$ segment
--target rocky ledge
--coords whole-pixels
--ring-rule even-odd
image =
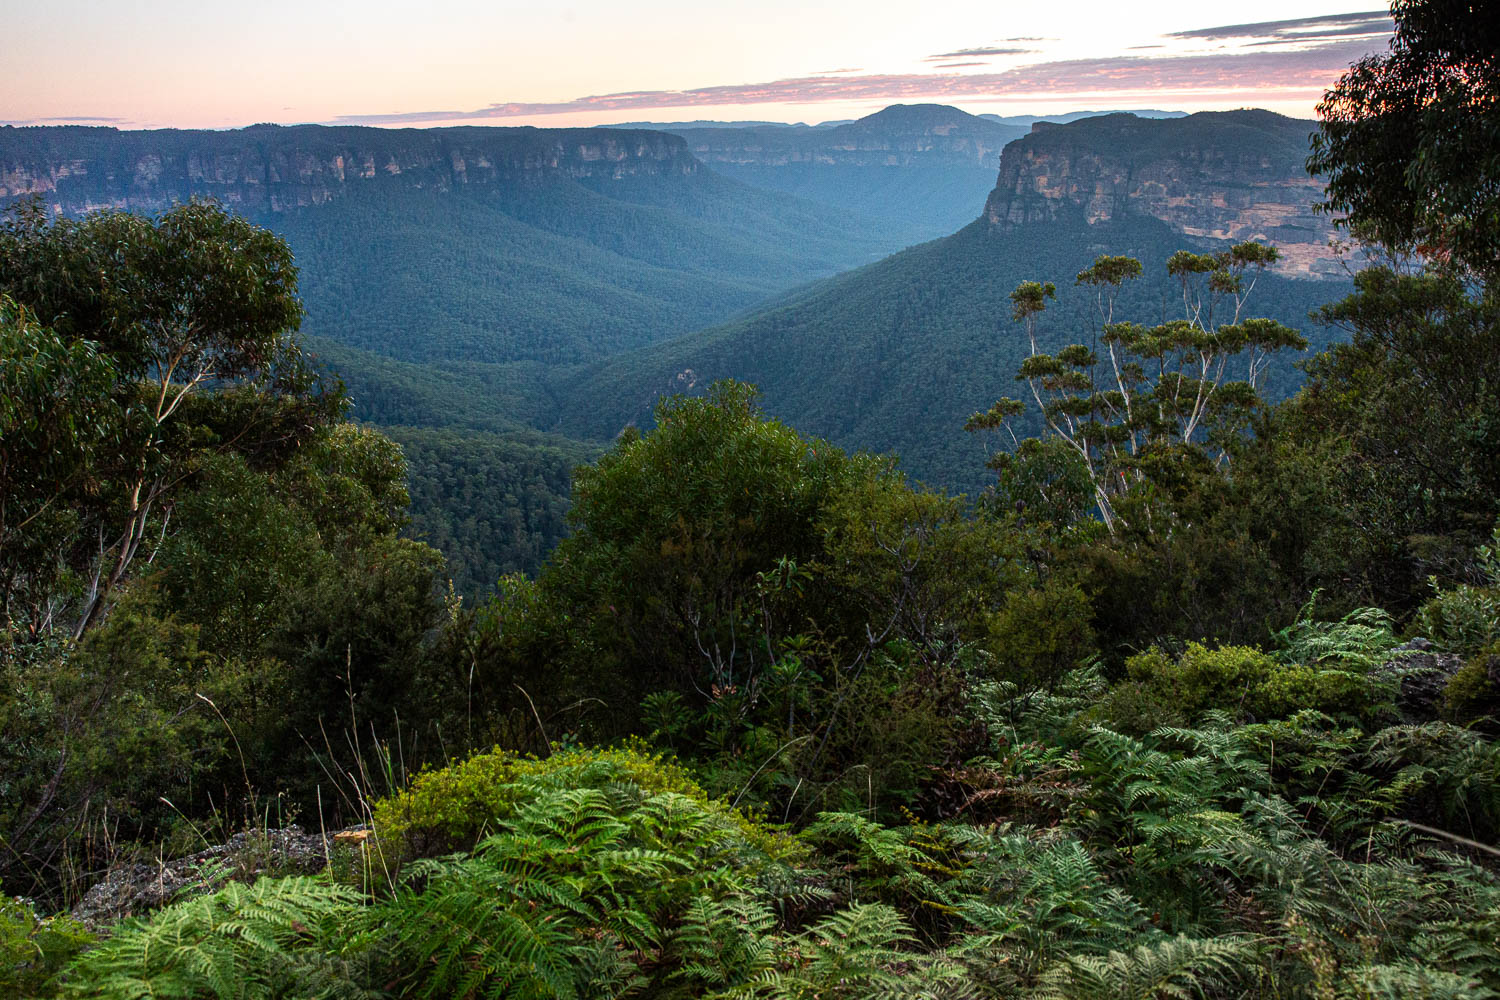
[[[359,846],[370,836],[366,829],[358,827],[327,833],[306,832],[294,825],[280,830],[258,830],[234,835],[227,842],[179,859],[150,864],[129,864],[113,868],[83,896],[71,915],[95,931],[123,918],[156,909],[182,897],[212,891],[231,880],[247,881],[263,875],[308,874],[323,870],[336,850]]]

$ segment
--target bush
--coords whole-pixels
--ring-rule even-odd
[[[1475,551],[1477,573],[1488,585],[1475,586],[1464,583],[1450,590],[1441,589],[1434,578],[1429,580],[1435,595],[1421,606],[1412,622],[1411,633],[1426,637],[1441,649],[1468,656],[1476,654],[1485,647],[1500,640],[1500,524],[1492,535],[1493,545],[1479,545]]]
[[[126,587],[107,619],[76,646],[64,646],[54,657],[0,669],[0,822],[5,850],[0,853],[0,875],[10,888],[51,896],[76,874],[109,863],[122,841],[153,838],[178,815],[163,802],[190,811],[200,796],[231,775],[225,728],[198,695],[219,698],[229,680],[226,668],[198,649],[198,627],[184,624],[166,612],[149,580]],[[108,816],[109,836],[101,837],[96,826]]]
[[[1500,588],[1463,585],[1447,590],[1438,589],[1434,584],[1435,594],[1420,607],[1409,629],[1412,634],[1429,638],[1439,649],[1464,655],[1473,655],[1490,643],[1500,640]]]
[[[1450,678],[1444,690],[1445,707],[1455,720],[1468,721],[1484,716],[1500,713],[1500,686],[1495,679],[1500,673],[1500,643],[1495,643],[1472,658]]]
[[[1003,672],[1024,688],[1044,687],[1051,689],[1064,674],[1078,666],[1097,652],[1091,620],[1093,612],[1089,599],[1077,585],[1063,585],[1050,580],[1044,587],[1013,591],[1008,594],[1001,610],[992,617],[989,627],[989,646]]]
[[[374,825],[387,850],[407,856],[430,856],[471,847],[542,790],[629,787],[646,794],[678,794],[735,823],[748,839],[770,855],[785,854],[789,842],[761,828],[739,812],[714,799],[681,767],[632,743],[610,749],[559,749],[543,760],[498,749],[417,776],[408,789],[374,804]]]
[[[1126,661],[1130,681],[1112,691],[1104,710],[1106,716],[1132,732],[1150,731],[1142,723],[1157,714],[1164,723],[1175,713],[1191,720],[1207,710],[1227,711],[1242,717],[1282,718],[1307,708],[1331,714],[1367,718],[1377,713],[1387,701],[1378,685],[1362,672],[1312,664],[1284,663],[1258,650],[1241,646],[1227,646],[1212,650],[1192,642],[1177,660],[1155,647]],[[1143,713],[1143,705],[1154,709]]]

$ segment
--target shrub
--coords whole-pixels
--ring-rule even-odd
[[[1422,605],[1412,623],[1411,633],[1425,636],[1441,649],[1469,656],[1500,640],[1500,524],[1493,533],[1493,544],[1478,546],[1475,553],[1478,573],[1489,585],[1475,586],[1463,584],[1448,590],[1441,589],[1434,578],[1429,580],[1435,595]]]
[[[1500,638],[1500,588],[1463,585],[1448,590],[1438,589],[1434,583],[1434,595],[1420,607],[1409,629],[1410,633],[1428,638],[1440,649],[1464,655],[1471,655]]]
[[[1496,713],[1500,708],[1500,687],[1493,678],[1500,675],[1500,643],[1495,643],[1472,658],[1450,678],[1444,690],[1444,701],[1449,712],[1456,720],[1465,721]]]
[[[684,769],[659,754],[650,754],[634,742],[612,748],[559,750],[543,760],[498,749],[417,776],[408,789],[374,804],[374,826],[389,850],[409,856],[428,856],[471,847],[540,792],[561,789],[627,787],[648,795],[676,793],[735,824],[748,841],[772,856],[787,854],[791,842],[762,828],[726,804],[711,798]]]
[[[1246,710],[1258,685],[1278,668],[1274,659],[1250,647],[1229,646],[1211,650],[1197,643],[1189,643],[1181,657],[1175,661],[1163,651],[1155,647],[1128,660],[1126,666],[1130,678],[1144,683],[1191,716],[1209,708]]]
[[[1060,678],[1096,653],[1095,637],[1091,622],[1093,610],[1088,598],[1077,585],[1063,585],[1051,580],[1044,587],[1013,591],[1008,594],[1003,607],[992,618],[989,627],[989,646],[1003,670],[1022,687],[1053,687]]]
[[[1311,664],[1284,663],[1251,647],[1227,646],[1212,650],[1192,642],[1176,661],[1156,647],[1127,660],[1130,681],[1116,689],[1106,703],[1105,715],[1132,731],[1148,731],[1142,721],[1169,721],[1174,713],[1192,719],[1210,709],[1264,718],[1282,718],[1307,708],[1331,714],[1370,718],[1385,702],[1380,686],[1360,671]],[[1142,711],[1154,700],[1161,706],[1159,711]]]

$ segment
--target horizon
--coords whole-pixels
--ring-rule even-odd
[[[472,122],[412,125],[408,124],[356,124],[337,122],[261,122],[220,127],[151,126],[138,128],[88,122],[30,122],[0,121],[0,129],[53,128],[87,128],[121,132],[144,131],[186,131],[235,132],[261,128],[371,128],[391,131],[462,128],[501,129],[517,128],[600,129],[651,131],[696,128],[801,128],[810,131],[823,130],[868,119],[885,111],[902,107],[930,107],[951,109],[980,119],[991,113],[975,113],[959,106],[921,102],[910,104],[890,104],[858,119],[832,119],[814,122],[795,121],[698,119],[673,121],[645,119],[582,126],[495,124]],[[1030,118],[1042,122],[1051,117],[1077,117],[1129,114],[1150,120],[1175,120],[1203,113],[1229,113],[1241,111],[1271,111],[1262,107],[1245,106],[1189,112],[1167,108],[1067,108],[1050,116],[1021,114],[999,117]],[[1316,119],[1284,116],[1313,123]]]
[[[748,121],[814,125],[862,118],[895,104],[944,104],[975,114],[1048,116],[1070,111],[1152,108],[1195,112],[1257,107],[1304,119],[1349,63],[1386,48],[1392,21],[1368,3],[1329,1],[1317,15],[1284,0],[1258,9],[1259,21],[1211,25],[1199,7],[1177,2],[1156,5],[1145,15],[1098,2],[1000,12],[975,0],[948,0],[938,9],[838,1],[807,10],[788,0],[770,0],[752,24],[730,12],[697,10],[678,0],[658,0],[624,11],[598,0],[579,0],[559,10],[465,2],[415,18],[394,0],[375,0],[357,9],[334,1],[308,4],[269,0],[250,22],[236,9],[154,0],[128,9],[99,9],[87,0],[63,0],[44,11],[33,8],[14,13],[0,91],[0,124],[233,129],[257,124],[428,127],[459,125],[595,127],[634,122]],[[64,57],[77,69],[64,76],[55,72]]]

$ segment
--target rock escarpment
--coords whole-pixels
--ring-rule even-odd
[[[1309,140],[1317,125],[1259,110],[1197,114],[1177,119],[1144,119],[1122,113],[1061,125],[1037,122],[1031,134],[1005,147],[997,182],[984,211],[991,226],[1011,228],[1062,221],[1092,225],[1134,215],[1156,218],[1186,237],[1213,240],[1256,240],[1277,245],[1284,257],[1276,269],[1288,277],[1345,276],[1328,243],[1334,234],[1331,217],[1313,210],[1323,196],[1323,184],[1304,170]]]
[[[388,129],[310,126],[259,126],[233,131],[179,130],[121,131],[111,128],[59,127],[0,127],[0,204],[40,194],[52,210],[71,214],[104,207],[155,212],[194,196],[213,197],[247,215],[261,217],[393,185],[440,191],[519,183],[548,176],[606,179],[693,173],[701,168],[681,138],[660,132],[587,129],[486,128]]]
[[[860,120],[830,128],[776,126],[749,128],[688,128],[676,131],[686,139],[693,153],[705,163],[778,167],[800,164],[830,166],[883,167],[945,166],[994,168],[1004,144],[1024,134],[1024,129],[983,119],[945,105],[895,105]]]

